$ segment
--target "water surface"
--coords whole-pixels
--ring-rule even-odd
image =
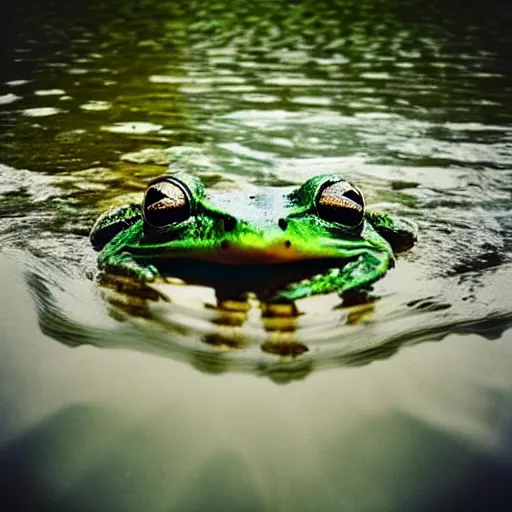
[[[0,455],[2,498],[7,510],[256,510],[509,510],[512,418],[511,344],[511,267],[512,87],[510,13],[504,3],[393,3],[374,0],[326,2],[169,2],[93,1],[80,5],[22,0],[7,10],[2,22],[0,109],[1,320]],[[97,214],[112,205],[139,199],[147,181],[165,171],[170,163],[198,174],[212,189],[252,191],[259,186],[293,186],[318,173],[339,172],[362,188],[370,205],[417,221],[421,234],[418,246],[398,259],[398,267],[376,285],[377,301],[365,310],[339,309],[336,297],[316,297],[298,305],[304,313],[293,325],[267,320],[256,306],[246,316],[232,313],[212,318],[211,291],[176,287],[163,290],[176,295],[171,305],[150,301],[146,315],[132,315],[109,307],[88,277],[96,262],[86,236]],[[261,347],[291,337],[309,349],[300,356],[281,359]]]

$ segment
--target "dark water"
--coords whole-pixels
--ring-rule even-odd
[[[0,111],[0,326],[0,495],[2,510],[95,511],[251,511],[509,510],[511,505],[512,446],[511,243],[512,114],[511,15],[506,2],[390,2],[375,0],[269,2],[146,1],[36,2],[21,0],[4,11],[1,22]],[[318,173],[339,172],[361,187],[371,205],[415,220],[421,229],[419,246],[399,258],[398,267],[376,285],[377,302],[361,308],[339,308],[337,297],[313,297],[296,306],[304,315],[290,318],[263,314],[257,306],[247,311],[215,310],[211,289],[162,284],[158,290],[172,298],[170,303],[130,299],[128,308],[117,295],[108,303],[87,275],[96,264],[86,236],[97,214],[111,205],[139,199],[146,182],[172,162],[196,174],[214,189],[253,191],[259,186],[293,186]],[[277,357],[275,346],[305,347],[299,356]]]

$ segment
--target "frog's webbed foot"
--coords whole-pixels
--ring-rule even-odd
[[[355,260],[349,262],[341,268],[331,268],[327,272],[299,282],[290,284],[284,289],[279,291],[272,297],[272,301],[278,301],[283,299],[292,301],[313,295],[337,292],[340,297],[349,303],[362,298],[362,294],[367,298],[372,283],[384,275],[395,263],[390,253],[370,251],[361,255]]]
[[[294,283],[289,284],[286,288],[275,293],[271,298],[271,302],[294,301],[308,296],[333,292],[337,290],[336,284],[335,284],[342,270],[339,268],[331,268],[326,273],[317,275],[307,279]]]
[[[132,278],[140,282],[148,282],[153,281],[160,275],[158,270],[154,265],[138,263],[129,253],[123,252],[99,262],[99,267],[102,273],[123,276]]]

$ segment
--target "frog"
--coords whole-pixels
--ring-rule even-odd
[[[373,284],[395,266],[397,253],[410,249],[417,241],[417,227],[410,219],[394,218],[388,214],[367,208],[363,194],[359,188],[336,173],[321,174],[308,179],[296,187],[263,187],[251,194],[239,191],[215,191],[208,189],[199,177],[181,170],[156,177],[149,182],[141,202],[116,207],[101,214],[90,231],[90,242],[98,254],[99,273],[127,276],[141,283],[150,283],[170,275],[186,262],[193,265],[206,264],[241,269],[233,280],[243,290],[243,276],[255,275],[252,269],[265,267],[279,284],[269,288],[268,301],[295,301],[309,296],[336,292],[342,299],[371,290]],[[323,271],[288,283],[284,277],[292,265],[317,263]]]

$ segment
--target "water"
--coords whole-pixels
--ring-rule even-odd
[[[512,416],[510,179],[512,174],[512,87],[510,13],[505,3],[393,3],[374,0],[326,2],[221,2],[93,1],[80,5],[21,0],[3,13],[0,94],[1,327],[0,452],[2,510],[179,510],[508,510],[510,506]],[[340,172],[360,186],[370,204],[415,220],[420,227],[420,241],[375,288],[380,300],[364,308],[338,308],[337,297],[314,297],[298,304],[301,317],[268,317],[255,304],[249,311],[215,310],[211,289],[165,285],[157,290],[171,296],[174,302],[127,300],[102,294],[88,276],[96,264],[86,236],[97,214],[111,205],[138,199],[148,180],[164,171],[171,160],[196,173],[213,189],[253,191],[260,186],[293,186],[318,173]],[[301,356],[276,357],[283,346]]]

